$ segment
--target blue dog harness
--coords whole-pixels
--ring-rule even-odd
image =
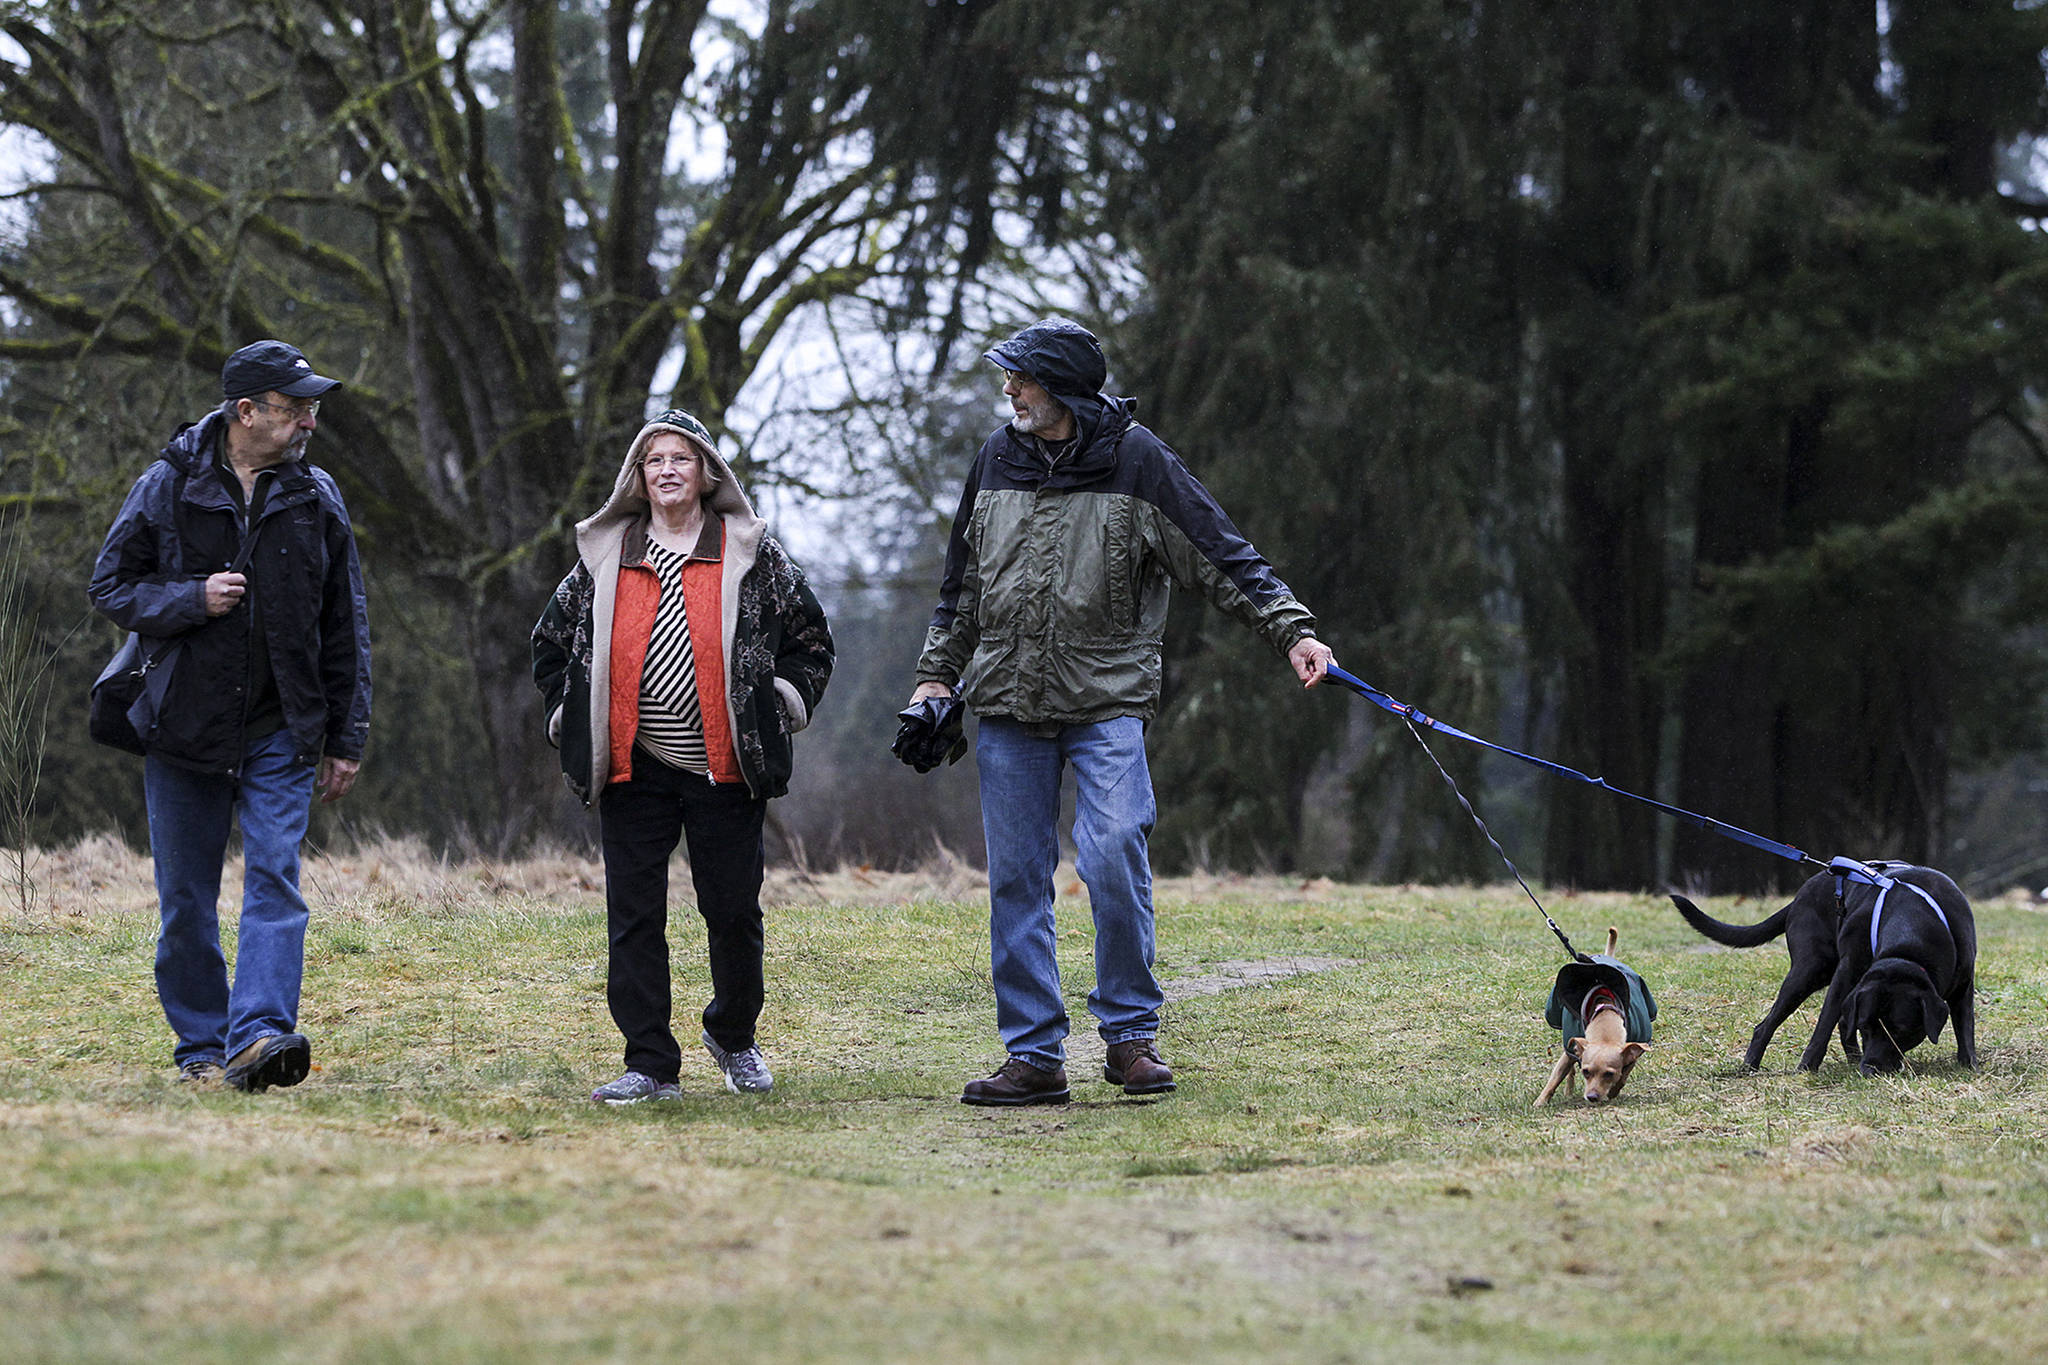
[[[1870,947],[1873,958],[1879,956],[1879,929],[1887,897],[1895,886],[1904,886],[1919,896],[1933,911],[1945,930],[1952,932],[1946,916],[1935,897],[1918,885],[1887,875],[1888,869],[1907,865],[1890,862],[1861,863],[1845,857],[1831,859],[1829,866],[1835,875],[1835,896],[1839,909],[1846,913],[1845,891],[1847,882],[1853,881],[1878,887],[1878,896],[1874,906],[1870,931]]]

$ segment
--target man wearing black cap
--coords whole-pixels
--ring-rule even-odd
[[[222,406],[177,433],[129,492],[98,557],[87,593],[96,608],[141,639],[153,678],[136,731],[145,751],[145,791],[161,918],[155,976],[182,1081],[254,1091],[299,1083],[310,1069],[310,1043],[296,1031],[307,909],[299,890],[299,858],[312,794],[338,801],[353,784],[366,742],[371,698],[369,644],[362,580],[348,514],[332,477],[303,460],[323,396],[340,382],[317,374],[296,347],[270,339],[237,350],[222,367]],[[232,986],[220,946],[216,905],[230,828],[238,817],[244,846],[244,892]]]
[[[1096,983],[1087,1000],[1107,1049],[1103,1078],[1130,1094],[1163,1094],[1176,1085],[1156,1046],[1163,995],[1153,975],[1153,916],[1147,844],[1155,807],[1143,740],[1159,698],[1162,641],[1170,583],[1193,587],[1269,641],[1307,687],[1322,681],[1332,652],[1313,635],[1314,620],[1173,452],[1133,417],[1135,403],[1101,393],[1107,367],[1096,337],[1069,320],[1034,323],[984,356],[1003,370],[1012,419],[984,442],[970,470],[952,530],[938,604],[918,666],[913,702],[960,693],[979,718],[976,741],[991,894],[992,972],[1006,1061],[996,1074],[967,1084],[962,1102],[984,1105],[1063,1103],[1069,1098],[1064,1062],[1068,1021],[1059,984],[1053,900],[1062,771],[1071,764],[1076,781],[1075,859],[1094,919]]]

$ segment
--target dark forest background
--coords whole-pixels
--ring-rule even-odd
[[[2048,156],[2048,11],[1991,0],[1433,0],[1139,3],[312,0],[0,2],[0,513],[12,552],[0,706],[48,719],[39,770],[14,774],[8,845],[143,831],[136,762],[84,739],[85,687],[118,641],[82,604],[88,566],[123,491],[170,434],[212,403],[223,356],[252,338],[285,336],[339,378],[313,449],[348,495],[367,569],[378,674],[373,747],[356,795],[318,821],[323,842],[385,833],[494,854],[592,833],[561,791],[527,674],[526,634],[644,415],[674,402],[706,420],[831,607],[842,660],[775,833],[784,856],[893,865],[980,851],[971,763],[921,779],[889,758],[961,472],[998,410],[987,341],[1047,312],[1074,316],[1105,338],[1113,374],[1312,608],[1348,669],[1460,726],[1819,853],[1936,861],[1979,892],[2048,877],[2042,687],[2047,678]],[[1270,868],[1390,881],[1494,878],[1500,867],[1403,728],[1335,688],[1304,695],[1263,645],[1184,596],[1173,621],[1165,707],[1152,732],[1161,868]],[[1766,890],[1799,869],[1446,740],[1436,750],[1523,864],[1559,885]]]

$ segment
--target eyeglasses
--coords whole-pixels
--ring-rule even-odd
[[[300,405],[279,405],[252,397],[247,400],[259,407],[286,414],[294,423],[317,416],[321,405],[319,400]]]
[[[680,468],[687,464],[701,462],[701,456],[693,451],[675,455],[651,455],[643,457],[640,464],[643,469],[657,469],[669,466]]]

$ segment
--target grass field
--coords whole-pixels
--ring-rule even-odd
[[[155,914],[146,859],[97,842],[40,856],[33,909],[0,913],[0,1356],[10,1361],[965,1361],[2040,1360],[2048,1354],[2048,915],[2023,898],[1978,904],[1981,1071],[1959,1071],[1947,1033],[1896,1077],[1863,1079],[1836,1054],[1815,1077],[1792,1070],[1815,1006],[1794,1017],[1755,1076],[1735,1064],[1785,965],[1783,950],[1714,951],[1650,896],[1545,897],[1580,947],[1598,947],[1609,923],[1661,1004],[1656,1043],[1617,1105],[1530,1107],[1558,1042],[1539,1017],[1560,953],[1519,891],[1207,879],[1160,886],[1159,972],[1175,996],[1163,1040],[1180,1092],[1139,1102],[1104,1084],[1082,999],[1090,982],[1086,898],[1061,897],[1077,1103],[1009,1113],[960,1106],[959,1085],[996,1064],[982,888],[970,870],[773,878],[764,1045],[779,1081],[770,1098],[737,1098],[693,1055],[681,1104],[609,1110],[583,1098],[617,1071],[618,1041],[604,1009],[602,900],[596,867],[570,858],[457,866],[396,846],[308,864],[312,920],[303,1018],[318,1068],[299,1088],[252,1097],[176,1087],[151,979]],[[676,924],[679,1034],[705,996],[700,930],[685,905]],[[1746,922],[1775,907],[1719,900],[1708,911]]]

